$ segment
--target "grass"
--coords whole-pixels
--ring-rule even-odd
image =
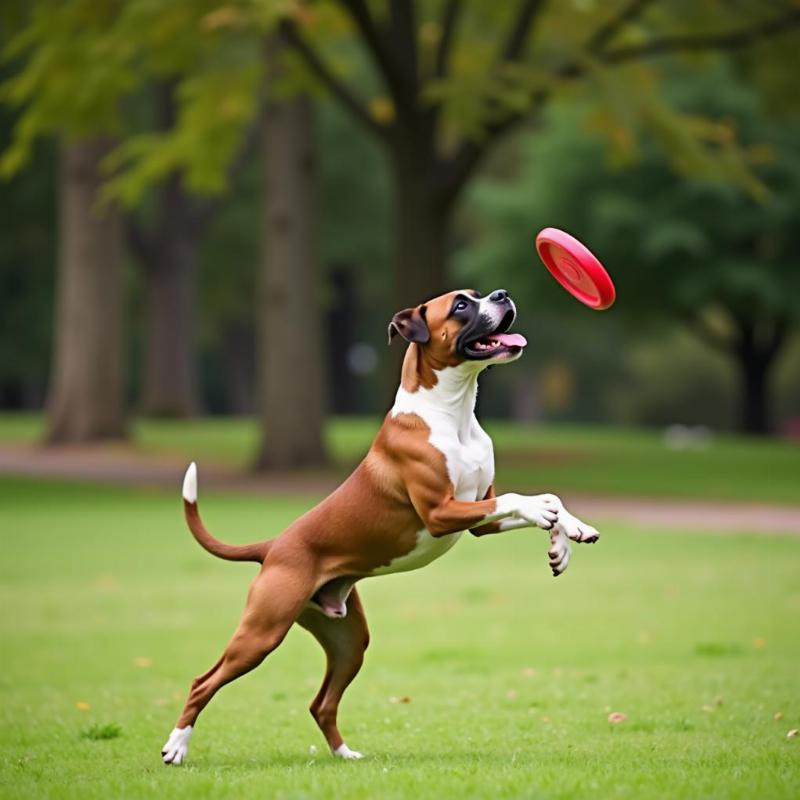
[[[525,491],[554,490],[565,495],[571,492],[699,499],[742,500],[800,504],[800,447],[797,443],[722,435],[715,437],[707,448],[699,450],[671,450],[665,447],[660,431],[625,430],[608,427],[561,425],[524,426],[489,421],[486,426],[495,440],[498,486]],[[182,422],[150,420],[138,420],[133,427],[134,439],[141,450],[157,455],[173,455],[202,463],[217,462],[245,468],[253,456],[257,439],[256,425],[248,419],[207,418]],[[381,421],[371,418],[341,418],[331,421],[326,435],[340,473],[347,471],[366,451]],[[41,435],[41,418],[33,415],[1,414],[0,419],[0,442],[33,442]]]
[[[346,763],[330,759],[306,708],[323,674],[323,654],[304,631],[294,631],[262,667],[221,691],[201,718],[186,767],[162,767],[158,752],[178,713],[191,679],[215,661],[241,611],[253,566],[222,563],[201,552],[184,529],[176,496],[156,491],[0,479],[0,590],[3,669],[0,680],[0,796],[11,798],[371,798],[430,797],[509,798],[794,798],[800,781],[800,738],[786,739],[788,729],[800,727],[800,697],[797,690],[800,538],[756,536],[655,535],[603,522],[600,544],[578,549],[567,574],[555,581],[548,575],[543,534],[525,531],[481,540],[466,538],[444,558],[416,573],[363,582],[361,590],[374,637],[365,667],[345,698],[340,719],[348,744],[369,754],[364,762]],[[232,542],[273,535],[307,506],[300,501],[206,494],[202,509],[210,529]],[[628,717],[616,726],[606,721],[611,711]],[[102,735],[116,725],[122,736]]]

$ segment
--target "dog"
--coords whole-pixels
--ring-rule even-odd
[[[474,415],[478,377],[487,366],[511,363],[520,357],[527,343],[523,335],[508,332],[516,317],[515,304],[502,288],[485,297],[473,290],[453,291],[395,314],[389,325],[389,342],[398,335],[408,342],[396,399],[365,458],[343,484],[274,539],[244,546],[227,545],[213,537],[202,524],[197,505],[197,471],[194,463],[188,468],[183,485],[184,512],[190,530],[203,549],[225,560],[260,562],[261,569],[250,588],[244,614],[221,658],[206,672],[193,680],[187,702],[161,753],[165,764],[184,763],[197,716],[221,687],[258,666],[281,642],[294,623],[310,631],[327,655],[327,668],[321,687],[309,709],[335,757],[358,760],[363,754],[348,747],[337,728],[337,712],[342,695],[360,669],[369,640],[367,622],[355,584],[363,578],[417,569],[448,552],[467,529],[476,537],[532,526],[550,532],[549,561],[554,577],[563,573],[570,561],[570,541],[591,543],[598,539],[598,532],[569,513],[556,495],[495,494],[493,445]]]

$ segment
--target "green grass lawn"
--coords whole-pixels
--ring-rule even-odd
[[[602,522],[604,537],[597,546],[578,548],[565,576],[550,578],[542,532],[524,531],[481,540],[466,538],[445,557],[418,573],[380,578],[360,585],[373,636],[365,667],[345,698],[339,722],[349,745],[370,755],[363,762],[339,762],[329,757],[306,708],[323,674],[323,657],[313,639],[298,629],[261,668],[221,691],[200,719],[186,767],[162,767],[158,752],[182,705],[190,680],[214,662],[238,619],[254,566],[224,563],[201,552],[184,527],[174,493],[1,480],[0,510],[3,670],[0,676],[1,795],[20,798],[390,798],[394,797],[657,798],[796,798],[800,784],[800,738],[786,739],[787,730],[800,727],[799,659],[800,538],[650,533]],[[263,500],[206,493],[202,499],[205,520],[222,538],[240,542],[273,535],[307,506],[300,500]],[[611,711],[628,715],[622,724],[608,724]]]
[[[665,497],[743,500],[782,503],[800,503],[800,445],[774,439],[755,439],[727,435],[717,436],[705,450],[674,451],[665,447],[660,431],[629,430],[600,426],[549,425],[527,426],[490,421],[485,424],[495,441],[498,485],[506,489]],[[209,418],[187,421],[138,420],[133,427],[134,440],[139,448],[155,455],[174,455],[203,463],[216,462],[245,468],[253,457],[258,431],[251,419]],[[338,473],[345,473],[366,451],[381,421],[376,418],[338,418],[329,423],[327,437]],[[0,442],[33,442],[41,435],[41,418],[33,415],[0,414]]]

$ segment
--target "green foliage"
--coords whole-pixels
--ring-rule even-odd
[[[546,224],[564,228],[588,243],[603,259],[619,287],[618,312],[629,316],[682,315],[720,307],[733,316],[759,313],[772,319],[800,315],[800,273],[794,266],[800,256],[800,245],[792,232],[794,209],[800,201],[800,119],[776,121],[765,115],[754,92],[745,87],[720,63],[681,85],[673,100],[688,116],[700,110],[741,142],[740,153],[748,155],[749,167],[768,193],[748,194],[721,174],[697,169],[678,179],[664,150],[643,139],[634,158],[610,171],[604,164],[608,151],[599,135],[586,136],[585,119],[575,108],[556,108],[545,129],[521,142],[519,179],[489,181],[477,189],[473,199],[481,221],[476,227],[474,246],[461,254],[461,268],[470,276],[497,269],[527,288],[530,301],[549,302],[559,290],[536,260],[531,235]],[[587,119],[594,126],[597,115],[592,112]]]

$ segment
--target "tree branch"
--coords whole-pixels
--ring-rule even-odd
[[[463,6],[463,0],[447,0],[445,7],[441,24],[441,29],[442,33],[436,57],[435,69],[434,73],[436,78],[442,78],[447,74],[448,64],[454,34],[459,14]]]
[[[325,64],[317,53],[301,35],[292,21],[283,19],[279,27],[288,45],[298,53],[315,76],[350,113],[355,119],[372,133],[383,139],[387,136],[387,129],[375,121],[367,112],[359,101],[349,90],[346,85],[337,79]]]
[[[506,134],[517,125],[541,108],[549,96],[547,91],[543,89],[535,93],[526,112],[512,112],[486,126],[483,138],[479,141],[471,140],[465,141],[454,156],[440,163],[441,181],[441,202],[447,205],[452,204],[457,198],[461,190],[487,152],[492,143]]]
[[[454,156],[439,165],[441,175],[441,202],[448,206],[454,202],[466,182],[478,165],[493,142],[505,134],[534,110],[542,105],[547,93],[542,89],[533,96],[530,107],[524,112],[509,112],[487,125],[480,141],[464,141]],[[523,55],[533,23],[544,6],[544,0],[522,0],[505,42],[498,56],[498,63],[517,60]]]
[[[375,26],[365,0],[337,0],[351,16],[376,64],[384,79],[396,106],[407,106],[412,107],[416,98],[410,94],[401,74],[393,60],[391,52],[385,40]]]
[[[403,71],[406,81],[412,88],[415,95],[418,91],[418,62],[416,20],[416,0],[390,0],[390,37],[389,42],[395,52],[398,64]]]
[[[683,51],[714,50],[729,50],[744,47],[761,40],[779,35],[800,26],[800,8],[794,8],[779,16],[745,28],[724,32],[693,35],[689,34],[668,36],[653,39],[641,44],[624,47],[598,54],[599,60],[605,64],[616,64],[631,60]]]
[[[626,26],[639,17],[654,0],[629,0],[628,4],[621,9],[618,14],[599,27],[586,42],[585,49],[592,53],[598,53]]]
[[[510,29],[505,44],[500,53],[500,61],[512,61],[518,59],[524,51],[532,24],[535,18],[544,6],[544,0],[522,0],[518,13]]]

